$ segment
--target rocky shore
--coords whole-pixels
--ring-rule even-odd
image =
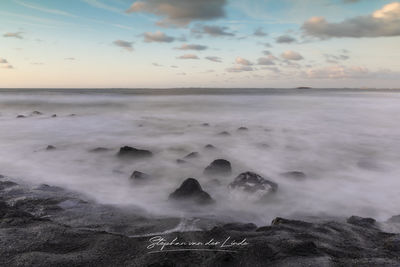
[[[371,218],[351,217],[346,220],[323,220],[311,222],[281,218],[277,218],[261,227],[253,224],[217,222],[205,224],[203,230],[180,227],[182,220],[177,218],[154,217],[136,208],[101,205],[76,193],[57,187],[46,185],[26,185],[20,184],[7,177],[1,176],[0,181],[0,266],[171,266],[322,266],[400,266],[400,234],[384,232],[380,224]],[[198,196],[202,189],[195,181],[189,180],[170,196],[180,198],[186,194],[183,190],[188,187]],[[239,177],[232,186],[238,186],[240,181],[258,178],[247,173]],[[388,221],[394,225],[400,224],[397,216]],[[274,184],[266,183],[272,191]]]

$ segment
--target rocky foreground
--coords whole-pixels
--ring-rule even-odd
[[[308,222],[277,218],[268,226],[258,227],[252,223],[244,224],[239,223],[217,224],[207,230],[176,232],[177,226],[181,221],[176,218],[158,218],[144,215],[140,210],[99,205],[78,195],[57,187],[42,185],[36,187],[20,185],[4,177],[0,177],[0,266],[172,266],[339,266],[400,266],[400,234],[383,232],[375,219],[354,216],[342,222],[334,221]],[[395,224],[399,221],[397,216],[390,221]]]

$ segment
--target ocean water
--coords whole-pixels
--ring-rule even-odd
[[[245,89],[237,90],[221,89],[216,91],[191,89],[170,91],[88,90],[0,90],[0,173],[31,184],[47,183],[80,192],[101,203],[122,206],[136,206],[151,214],[173,216],[216,218],[266,224],[275,217],[328,216],[347,217],[353,215],[373,217],[381,221],[400,213],[400,122],[400,92],[394,91],[330,90],[267,90]],[[243,171],[253,171],[278,184],[279,188],[276,194],[264,202],[257,202],[252,195],[229,191],[228,184]],[[168,201],[168,196],[188,177],[197,178],[202,186],[216,201],[215,205],[204,207],[181,207]],[[233,174],[229,177],[218,177],[218,183],[202,174],[204,169],[213,159],[224,158],[232,162]],[[149,160],[123,161],[115,156],[119,148],[125,145],[151,150],[155,155]],[[135,169],[150,174],[153,178],[147,183],[134,183],[128,178]],[[308,178],[299,182],[279,175],[288,171],[303,171]],[[195,151],[201,156],[178,165],[175,160]],[[95,147],[107,147],[109,151],[98,153],[88,152]],[[209,143],[218,148],[212,152],[203,148]],[[228,131],[231,136],[218,136],[221,131]],[[240,127],[248,127],[248,132],[236,131]],[[45,150],[48,145],[56,146],[56,150]],[[42,115],[29,115],[34,111],[41,111]],[[27,118],[15,118],[24,114]]]

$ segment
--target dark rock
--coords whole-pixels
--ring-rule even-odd
[[[211,125],[208,123],[203,123],[202,126],[203,126],[207,127]]]
[[[203,147],[208,150],[212,150],[216,149],[216,147],[210,144],[208,144]]]
[[[46,150],[55,150],[56,148],[56,147],[52,145],[48,145],[46,148]]]
[[[34,111],[30,114],[33,115],[41,115],[44,114],[38,111]]]
[[[10,181],[0,181],[0,190],[4,190],[4,189],[18,185],[17,183]]]
[[[89,152],[97,153],[104,152],[111,150],[111,149],[103,147],[99,147],[89,150]]]
[[[351,216],[351,217],[347,219],[347,223],[363,227],[377,227],[376,222],[376,220],[372,218],[366,218],[355,216]]]
[[[223,131],[217,134],[219,136],[230,136],[231,134],[230,133],[226,131]]]
[[[204,173],[205,175],[209,176],[218,175],[227,176],[231,175],[232,171],[231,164],[230,162],[224,159],[219,159],[215,160],[209,165],[205,168]]]
[[[253,172],[245,172],[236,177],[234,181],[229,185],[232,189],[238,188],[242,190],[247,192],[252,193],[259,191],[265,191],[265,193],[276,192],[278,188],[277,184],[271,181],[267,180],[261,176]]]
[[[197,158],[201,155],[197,152],[192,152],[190,153],[184,157],[184,159],[188,159]]]
[[[135,170],[130,177],[131,179],[138,180],[148,180],[150,177],[151,176],[147,174],[142,172],[138,171]]]
[[[300,171],[291,171],[287,172],[281,173],[281,176],[295,180],[301,181],[299,180],[305,180],[307,178],[305,174],[306,173],[304,173]]]
[[[180,187],[170,194],[169,198],[171,199],[178,200],[191,200],[198,204],[210,204],[214,202],[214,201],[208,193],[204,191],[203,190],[201,186],[197,180],[193,178],[188,178],[182,183]]]
[[[57,117],[57,116],[58,115],[54,114],[50,117],[54,118]]]
[[[176,163],[181,164],[187,163],[186,162],[186,161],[182,159],[178,159],[177,158]]]
[[[248,128],[246,127],[240,127],[236,130],[241,131],[248,131]]]
[[[117,156],[122,158],[139,159],[145,158],[152,157],[153,153],[147,150],[145,150],[137,149],[132,147],[126,146],[122,147],[121,147],[117,155]]]
[[[26,116],[22,115],[17,115],[16,119],[17,118],[26,118]]]
[[[72,117],[76,116],[76,114],[69,114],[70,117]]]
[[[393,216],[386,222],[393,223],[400,223],[400,215],[395,215],[397,216]]]

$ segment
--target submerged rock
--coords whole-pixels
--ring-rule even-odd
[[[55,150],[56,148],[56,147],[52,145],[48,145],[46,148],[46,150]]]
[[[57,117],[57,116],[58,115],[54,114],[50,117],[54,118]]]
[[[147,174],[142,172],[138,171],[135,170],[130,177],[130,179],[139,180],[143,181],[144,180],[148,180],[150,177],[151,176]]]
[[[34,111],[30,114],[34,116],[35,115],[42,115],[43,113],[38,111]]]
[[[208,144],[204,146],[204,149],[211,150],[213,150],[217,148],[211,144]]]
[[[203,123],[202,126],[207,127],[211,125],[208,123]]]
[[[216,159],[218,160],[214,160],[211,164],[206,167],[203,173],[208,176],[218,175],[227,176],[231,175],[232,171],[231,164],[230,162],[224,159]]]
[[[240,127],[236,130],[241,131],[247,131],[250,130],[246,127]]]
[[[138,159],[151,157],[153,156],[152,152],[147,150],[143,150],[127,146],[123,146],[125,147],[121,147],[117,155],[118,157],[123,158]]]
[[[297,180],[304,180],[308,177],[303,172],[299,171],[291,171],[287,172],[281,173],[281,176],[292,179]]]
[[[26,116],[24,115],[17,115],[16,118],[26,118]]]
[[[188,159],[197,158],[201,155],[197,152],[192,152],[190,153],[184,157],[184,159]]]
[[[245,172],[236,177],[233,182],[229,184],[229,187],[233,189],[237,188],[249,193],[262,192],[266,194],[273,192],[277,192],[278,186],[275,182],[270,181],[259,175],[253,172]]]
[[[231,134],[230,133],[226,131],[223,131],[217,134],[219,136],[230,136]]]
[[[95,148],[88,151],[94,153],[105,152],[111,150],[111,149],[103,147],[99,147]]]
[[[182,183],[180,187],[170,194],[169,198],[171,199],[178,200],[189,200],[193,201],[198,204],[210,204],[214,202],[214,201],[208,193],[204,191],[203,190],[201,186],[197,180],[193,178],[188,178]]]
[[[186,161],[182,159],[178,159],[177,158],[176,163],[181,164],[187,163],[186,162]]]

